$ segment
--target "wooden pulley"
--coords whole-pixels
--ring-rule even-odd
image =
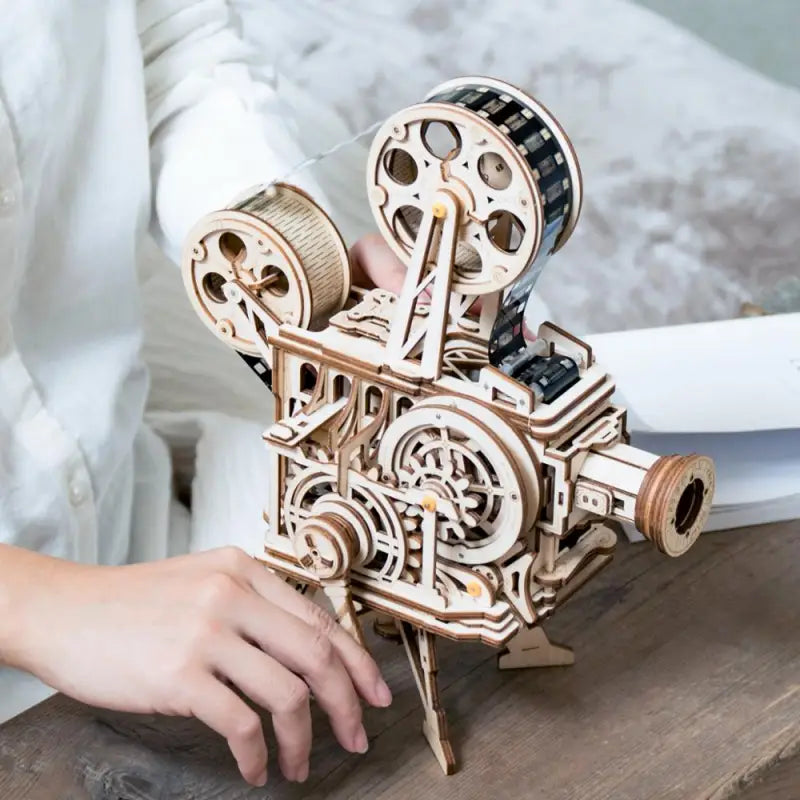
[[[402,519],[389,498],[367,485],[351,485],[348,499],[341,497],[336,490],[335,477],[326,467],[311,464],[287,479],[283,497],[283,523],[286,534],[293,543],[301,540],[301,530],[308,521],[333,516],[345,522],[354,537],[355,551],[347,565],[357,567],[361,573],[390,583],[400,578],[406,571],[408,559],[408,545]]]
[[[231,300],[223,289],[229,281],[237,280],[257,298],[262,307],[277,324],[289,324],[308,329],[322,329],[332,315],[343,308],[351,287],[351,275],[347,248],[336,226],[310,196],[296,187],[279,183],[264,191],[259,191],[201,219],[187,238],[182,270],[186,289],[198,315],[218,337],[240,352],[255,355],[259,353],[255,340],[257,334],[242,308],[238,296]]]
[[[522,91],[499,80],[467,77],[443,83],[431,91],[424,102],[407,108],[389,118],[377,132],[370,151],[367,168],[367,193],[379,230],[401,260],[409,262],[423,215],[431,209],[435,192],[445,187],[458,197],[461,215],[452,289],[465,294],[480,295],[500,290],[518,280],[540,258],[562,247],[574,229],[581,208],[581,175],[576,155],[563,129],[545,107]]]
[[[319,578],[325,580],[341,578],[349,572],[353,565],[358,546],[357,536],[348,521],[334,514],[321,514],[303,522],[293,538],[293,547],[301,565]]]

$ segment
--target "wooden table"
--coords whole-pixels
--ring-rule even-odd
[[[493,651],[480,645],[440,643],[440,681],[461,771],[446,779],[420,733],[421,714],[415,689],[400,647],[372,636],[370,641],[396,697],[391,709],[366,711],[371,750],[364,756],[349,756],[334,743],[323,715],[316,714],[311,776],[305,786],[285,783],[274,766],[266,789],[251,789],[239,779],[224,742],[193,721],[138,717],[94,711],[58,696],[0,727],[0,797],[4,800],[188,800],[244,800],[248,798],[454,798],[546,798],[550,800],[719,800],[726,798],[789,800],[800,797],[800,642],[800,521],[724,533],[706,533],[688,555],[674,561],[659,555],[648,544],[622,544],[613,563],[571,599],[546,626],[553,638],[575,646],[575,666],[503,673],[495,668]]]

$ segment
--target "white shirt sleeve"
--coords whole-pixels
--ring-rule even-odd
[[[304,156],[291,133],[291,122],[282,112],[278,97],[265,78],[256,77],[257,52],[235,28],[233,15],[226,0],[138,0],[138,26],[143,56],[149,124],[152,182],[152,234],[167,255],[178,263],[187,233],[204,214],[224,206],[247,188],[282,176]],[[321,191],[309,177],[293,177],[291,181],[301,186],[324,205]]]

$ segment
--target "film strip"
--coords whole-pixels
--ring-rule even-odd
[[[259,356],[255,356],[242,352],[236,351],[245,363],[269,391],[272,391],[273,386],[272,379],[272,372],[269,366],[265,360]]]
[[[461,79],[436,88],[426,97],[427,102],[450,103],[473,112],[493,125],[524,158],[531,171],[541,198],[541,203],[527,222],[542,227],[541,246],[524,273],[506,292],[490,335],[489,358],[492,365],[520,380],[539,381],[530,373],[542,371],[531,367],[547,357],[531,354],[527,358],[528,345],[523,332],[524,315],[529,297],[547,261],[567,241],[575,226],[581,207],[581,174],[574,151],[563,129],[546,109],[520,90],[502,82],[486,79]],[[545,398],[550,395],[549,387],[564,380],[551,381],[547,381],[542,393]],[[561,364],[572,376],[573,370]]]
[[[547,402],[579,378],[577,366],[568,359],[554,358],[529,346],[524,335],[524,318],[530,295],[549,258],[566,243],[576,224],[581,205],[581,177],[577,157],[565,132],[549,111],[526,93],[502,81],[481,77],[464,77],[437,86],[425,97],[425,104],[451,105],[467,123],[472,115],[480,119],[480,128],[496,130],[495,153],[511,157],[518,177],[528,169],[531,176],[524,179],[528,200],[515,208],[523,212],[525,231],[522,250],[509,249],[510,239],[497,240],[489,224],[499,212],[483,212],[470,223],[481,227],[468,234],[476,239],[486,237],[511,259],[506,266],[500,265],[500,280],[491,272],[492,254],[481,272],[481,255],[476,264],[456,259],[464,274],[455,273],[465,286],[459,290],[470,294],[470,285],[482,282],[482,292],[493,291],[492,282],[506,289],[488,341],[489,363],[530,387]],[[332,308],[340,307],[349,285],[347,279],[332,285],[340,270],[329,270],[339,260],[347,273],[346,252],[337,231],[337,248],[346,254],[340,260],[307,239],[319,225],[309,225],[301,213],[298,224],[289,225],[300,262],[287,270],[286,265],[271,265],[272,271],[285,280],[261,298],[275,315],[287,322],[289,312],[303,316],[292,324],[314,328],[327,319]],[[283,184],[273,181],[235,200],[230,208],[260,222],[272,223],[275,209],[282,204]],[[506,188],[493,184],[479,158],[477,165],[472,162],[460,164],[457,178],[473,189],[482,180],[482,191]],[[266,386],[271,387],[271,371],[250,341],[235,349]],[[291,172],[298,172],[348,143],[359,140],[377,127],[378,122],[346,141],[297,165]],[[237,256],[219,268],[223,281],[227,271],[250,267]],[[226,321],[209,312],[207,321],[218,335],[227,333]],[[391,174],[393,181],[406,184],[398,164]],[[207,307],[221,313],[217,296]],[[502,269],[512,269],[514,278],[502,279]],[[204,294],[199,283],[195,288],[200,302]],[[255,279],[258,284],[271,277],[259,275]],[[234,234],[245,237],[245,232],[231,229]],[[396,227],[386,234],[397,237]],[[286,281],[290,273],[300,279]],[[293,206],[291,218],[298,217]],[[313,269],[306,269],[310,258]]]

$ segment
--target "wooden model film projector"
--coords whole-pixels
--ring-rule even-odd
[[[551,323],[541,323],[533,343],[523,337],[524,304],[546,260],[567,242],[582,207],[579,163],[565,132],[547,110],[522,91],[496,79],[460,78],[436,87],[423,102],[392,115],[376,133],[368,159],[367,194],[379,231],[408,269],[401,295],[353,285],[347,249],[334,224],[309,195],[283,182],[261,189],[202,219],[189,235],[183,262],[184,283],[196,311],[215,334],[244,357],[275,395],[275,421],[262,435],[269,453],[265,543],[259,560],[300,589],[321,589],[331,602],[341,625],[363,644],[360,615],[376,611],[376,630],[401,636],[425,708],[423,731],[445,773],[455,772],[455,761],[438,695],[435,636],[479,641],[499,649],[500,669],[572,664],[572,650],[550,642],[539,624],[613,558],[617,538],[608,522],[628,521],[667,556],[678,556],[690,549],[706,523],[713,495],[714,464],[701,454],[660,456],[629,446],[625,409],[612,403],[614,380],[600,368],[589,345]]]

